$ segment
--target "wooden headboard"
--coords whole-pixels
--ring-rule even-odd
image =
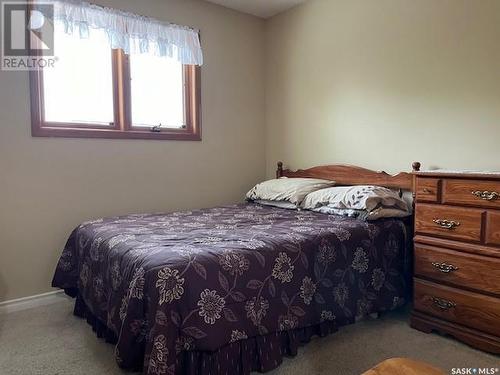
[[[336,181],[340,185],[374,185],[409,191],[414,191],[413,173],[402,172],[396,175],[390,175],[383,171],[375,171],[356,166],[342,165],[329,165],[313,167],[308,169],[294,171],[287,169],[283,169],[283,163],[278,161],[277,168],[276,177],[297,177],[316,178]],[[413,172],[419,171],[421,164],[415,161],[412,166]]]

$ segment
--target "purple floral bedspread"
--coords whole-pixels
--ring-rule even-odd
[[[406,293],[404,269],[406,260],[405,227],[401,220],[383,220],[376,222],[365,222],[354,219],[305,211],[294,211],[248,203],[238,205],[167,214],[130,215],[85,222],[73,231],[59,260],[53,281],[53,286],[77,291],[78,297],[95,318],[113,332],[117,339],[116,358],[122,368],[136,368],[140,364],[145,374],[174,374],[187,372],[186,354],[195,352],[214,353],[232,343],[248,341],[255,337],[270,337],[327,322],[345,324],[370,313],[393,309],[403,304]],[[239,364],[231,369],[240,368],[246,374],[256,366]],[[281,359],[274,358],[271,368],[279,365]],[[212,364],[222,372],[219,364]]]

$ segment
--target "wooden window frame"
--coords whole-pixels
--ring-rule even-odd
[[[121,50],[115,49],[110,51],[112,60],[114,123],[112,127],[104,125],[79,123],[53,123],[45,121],[43,89],[43,69],[30,70],[31,120],[32,136],[37,137],[93,138],[126,139],[177,140],[196,141],[201,141],[201,67],[193,65],[184,65],[184,108],[186,124],[184,128],[164,128],[157,132],[151,130],[147,128],[142,129],[133,126],[131,118],[131,88],[129,56]]]

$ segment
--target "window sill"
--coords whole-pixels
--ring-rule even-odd
[[[201,141],[201,136],[200,132],[191,132],[185,129],[173,130],[157,132],[152,132],[148,130],[129,130],[125,131],[113,129],[77,128],[69,128],[61,126],[55,127],[45,126],[39,128],[35,126],[32,130],[32,136],[37,137],[51,137],[74,138],[94,138],[117,139],[136,139],[159,140],[173,140],[196,141]]]

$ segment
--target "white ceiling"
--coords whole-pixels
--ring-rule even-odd
[[[242,12],[264,18],[268,18],[306,1],[307,0],[205,0],[213,3]]]

